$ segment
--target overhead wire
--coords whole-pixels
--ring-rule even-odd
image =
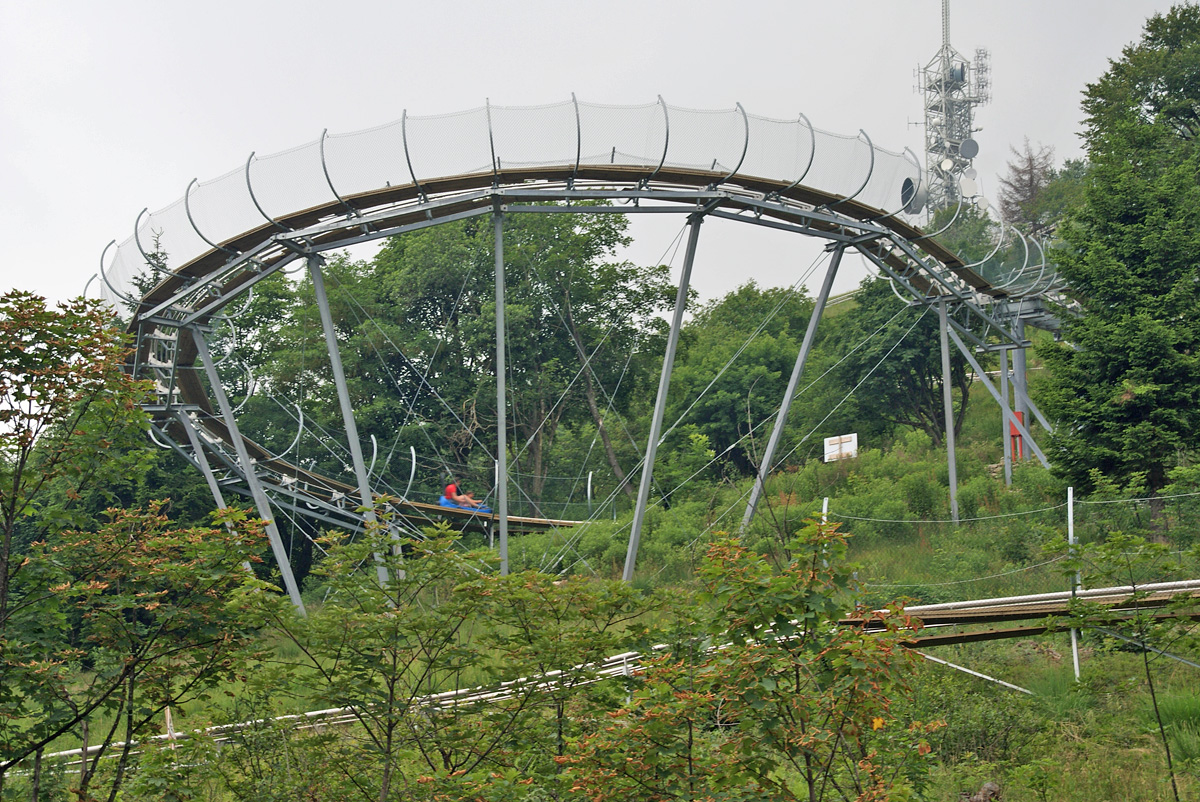
[[[889,325],[909,309],[903,306],[887,321],[882,324],[873,332],[863,339],[820,375],[795,393],[793,400],[800,396],[834,370],[853,354],[877,336]],[[720,454],[715,455],[706,463],[669,492],[674,493],[716,462],[723,455],[752,435],[754,431],[768,423],[775,416],[772,414],[753,424],[747,433],[732,443]],[[800,441],[801,444],[807,440],[858,388],[879,366],[915,327],[925,315],[927,308],[906,332],[868,373],[814,429]],[[722,520],[749,495],[751,490],[747,489],[707,528],[688,545],[694,545],[700,538],[712,531],[713,526]],[[651,507],[659,505],[666,496],[662,496],[652,502]],[[632,476],[644,463],[644,459],[627,475]],[[784,459],[794,453],[797,446],[779,459]],[[627,525],[617,529],[617,533],[624,531]],[[581,530],[576,537],[583,537]]]

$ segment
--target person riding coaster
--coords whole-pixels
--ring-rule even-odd
[[[452,479],[445,489],[443,494],[437,502],[441,506],[489,513],[493,511],[474,498],[473,493],[465,492],[457,482]]]

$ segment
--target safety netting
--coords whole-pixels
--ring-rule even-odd
[[[328,217],[352,215],[371,208],[373,196],[390,187],[411,187],[411,197],[424,199],[426,187],[445,179],[540,167],[571,178],[582,169],[606,165],[622,167],[629,180],[650,183],[672,169],[712,173],[714,186],[768,182],[809,188],[829,196],[859,202],[890,216],[901,214],[903,186],[922,182],[922,169],[912,152],[894,152],[876,146],[865,133],[841,135],[814,128],[803,114],[789,120],[749,114],[740,106],[723,110],[687,109],[659,102],[620,106],[571,101],[534,107],[486,106],[450,114],[423,116],[405,114],[395,122],[351,133],[328,134],[294,148],[270,155],[251,154],[244,164],[214,179],[191,182],[182,198],[156,211],[143,211],[137,218],[133,234],[102,259],[102,275],[108,294],[130,303],[146,289],[148,268],[173,270],[215,249],[234,251],[230,244],[253,232],[285,231],[287,218],[313,209]],[[1046,285],[1045,267],[1016,257],[1011,249],[979,272],[994,282],[1009,282],[1013,291],[1034,291]]]

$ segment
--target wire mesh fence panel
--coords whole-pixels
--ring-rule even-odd
[[[744,115],[737,109],[713,111],[691,109],[669,106],[670,139],[666,157],[666,166],[698,170],[730,173],[739,167],[746,148],[747,129]]]
[[[869,206],[880,209],[890,214],[899,211],[903,206],[901,191],[905,178],[914,181],[919,180],[920,168],[916,162],[902,154],[875,147],[873,168],[866,185],[854,199]]]
[[[166,268],[175,269],[210,249],[209,245],[201,238],[188,220],[183,197],[175,202],[159,210],[143,216],[137,231],[137,240],[140,244],[140,249],[155,259],[164,258]]]
[[[872,146],[864,135],[840,135],[812,128],[806,119],[781,120],[745,113],[740,109],[708,110],[682,108],[659,102],[636,105],[605,105],[572,100],[532,107],[485,106],[449,114],[410,117],[360,131],[327,135],[295,148],[257,158],[216,178],[193,183],[183,199],[139,219],[137,238],[125,237],[104,266],[105,294],[126,304],[145,284],[146,261],[141,252],[158,249],[173,270],[211,251],[212,247],[253,231],[275,231],[270,222],[321,207],[330,218],[355,216],[339,204],[339,197],[368,207],[370,193],[386,188],[508,169],[554,167],[569,170],[610,165],[627,168],[628,182],[646,181],[663,167],[704,172],[707,183],[747,176],[789,185],[801,179],[803,185],[837,197],[851,197],[886,214],[898,213],[906,180],[920,183],[921,169],[912,156]],[[1009,233],[1006,244],[975,271],[1012,295],[1044,293],[1056,280],[1040,249]]]
[[[859,192],[872,170],[872,149],[860,136],[847,136],[834,134],[817,129],[814,163],[811,170],[805,178],[804,185],[841,197],[850,197]]]
[[[409,156],[418,182],[472,173],[492,172],[492,161],[487,108],[481,107],[453,114],[422,117],[410,116],[406,117],[405,132]]]
[[[357,132],[327,135],[324,142],[325,163],[333,186],[343,198],[384,187],[409,185],[413,183],[407,164],[404,146],[404,120],[400,120]]]
[[[813,133],[811,127],[801,120],[781,120],[748,114],[749,142],[745,159],[739,171],[739,175],[794,182],[800,180],[810,167],[813,155]]]
[[[195,184],[189,197],[189,207],[196,226],[207,239],[219,244],[267,224],[261,213],[255,207],[247,186],[244,165],[217,178]]]
[[[568,102],[534,107],[491,107],[490,112],[493,139],[498,169],[549,166],[574,165],[579,151],[579,127],[574,103]]]
[[[622,164],[652,167],[646,172],[647,177],[662,161],[667,145],[668,112],[665,106],[657,103],[637,106],[611,106],[579,102],[581,141],[581,163],[587,165]]]
[[[321,140],[314,141],[279,153],[254,157],[248,168],[251,186],[255,198],[267,216],[276,220],[297,212],[327,205],[337,201],[324,174],[321,159]]]

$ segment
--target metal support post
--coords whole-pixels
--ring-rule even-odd
[[[505,284],[503,238],[503,213],[498,203],[493,210],[495,267],[496,377],[497,411],[497,462],[496,493],[500,548],[500,575],[507,575],[509,571],[508,534],[507,453],[506,374],[505,331]]]
[[[200,439],[195,427],[185,411],[180,409],[177,414],[177,418],[187,434],[196,461],[200,467],[214,499],[217,509],[224,509],[228,506],[205,453]],[[248,561],[243,561],[243,568],[253,573],[252,567]]]
[[[1014,407],[1027,427],[1031,424],[1030,410],[1026,400],[1028,397],[1026,348],[1018,347],[1013,353]],[[1025,325],[1023,320],[1018,316],[1015,321],[1015,332],[1022,343],[1025,339]]]
[[[292,602],[302,615],[307,615],[282,539],[273,517],[269,502],[258,480],[254,466],[238,428],[236,420],[202,332],[197,328],[190,329],[212,390],[244,474],[259,515],[265,522],[268,538],[286,589]]]
[[[999,393],[987,377],[982,368],[969,349],[955,331],[951,330],[949,335],[966,359],[972,368],[981,378],[981,382],[995,400],[1002,408],[1009,424],[1019,432],[1044,467],[1049,467],[1049,463],[1044,453],[1033,439],[1027,427],[1016,418],[1015,414],[1004,405]]]
[[[703,219],[701,214],[693,214],[689,220],[689,236],[672,318],[647,445],[645,457],[623,573],[623,580],[629,583],[632,579],[635,563],[651,487],[654,463],[667,397],[670,379],[684,313],[699,232]]]
[[[949,326],[946,307],[946,299],[943,295],[938,302],[943,384],[943,393],[946,439],[948,454],[949,484],[952,521],[959,523],[959,512],[957,498],[957,476],[951,370],[949,343]],[[986,375],[982,375],[982,379],[986,380]]]
[[[218,509],[223,509],[228,506],[225,501],[222,492],[206,456],[200,439],[195,427],[185,411],[179,410],[177,414],[177,418],[187,435],[196,460],[199,465],[208,485]]]
[[[1074,528],[1074,502],[1073,487],[1067,488],[1068,541],[1070,557],[1074,557],[1076,544]],[[1078,642],[1078,630],[1073,627],[1070,632],[1075,682],[1080,681],[1080,672]],[[1071,582],[1071,597],[1073,601],[1081,585],[1081,576],[1077,570]]]
[[[774,456],[783,433],[788,415],[815,338],[815,334],[829,296],[845,247],[840,245],[835,248],[806,330],[805,335],[786,390],[777,414],[775,424],[768,441],[740,528],[744,532],[752,520],[763,492],[766,480],[773,466]]]
[[[1002,414],[1002,433],[1004,474],[1006,486],[1012,487],[1012,437],[1007,414]],[[999,374],[1001,403],[1005,410],[1011,409],[1009,402],[1008,349],[1000,349],[1000,370]]]
[[[309,255],[307,262],[322,325],[334,381],[357,482],[361,505],[365,510],[365,517],[368,524],[377,524],[373,497],[346,381],[342,362],[323,277],[322,266],[324,260],[318,255]],[[380,553],[374,553],[377,575],[380,585],[385,587],[389,580],[389,574]]]

